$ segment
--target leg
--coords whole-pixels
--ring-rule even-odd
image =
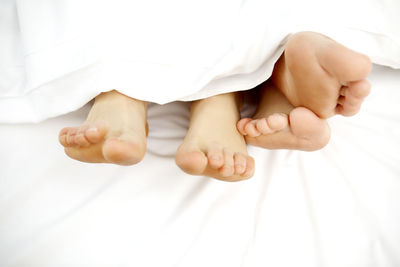
[[[237,181],[250,178],[253,174],[254,170],[254,160],[247,153],[246,144],[244,138],[236,129],[236,123],[239,118],[239,100],[237,94],[230,93],[212,97],[194,102],[191,107],[190,125],[186,136],[183,142],[178,149],[176,157],[176,164],[184,171],[193,175],[203,175],[212,177],[226,181]]]
[[[371,63],[368,57],[351,50],[320,34],[309,32],[303,32],[293,35],[286,45],[284,54],[280,58],[275,66],[272,77],[273,82],[287,98],[294,107],[303,106],[308,108],[322,118],[326,118],[338,114],[349,116],[356,114],[359,110],[364,98],[369,94],[370,86],[366,79],[371,69]]]
[[[309,151],[320,149],[326,145],[330,138],[330,130],[326,121],[321,119],[308,109],[302,107],[294,108],[280,91],[275,86],[268,82],[262,85],[261,99],[257,110],[252,119],[248,118],[241,119],[237,125],[239,132],[244,135],[247,143],[253,145],[269,149],[293,149]]]
[[[82,126],[76,127],[71,127],[62,129],[59,135],[59,141],[65,148],[65,153],[72,158],[81,161],[93,163],[113,163],[123,165],[131,165],[137,163],[143,158],[146,148],[147,125],[146,121],[147,109],[147,103],[131,98],[114,91],[103,93],[96,97],[95,102],[90,112],[86,121]]]

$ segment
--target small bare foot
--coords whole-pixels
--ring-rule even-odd
[[[262,85],[262,92],[261,100],[255,115],[251,118],[243,118],[237,123],[237,127],[240,133],[245,136],[246,142],[251,145],[257,146],[269,149],[294,149],[307,151],[311,151],[320,149],[326,145],[330,138],[330,129],[326,121],[320,118],[310,110],[302,107],[294,108],[280,91],[268,82]]]
[[[144,156],[146,149],[146,145],[147,125],[146,121],[147,111],[147,103],[130,98],[115,91],[109,91],[111,92],[103,93],[96,97],[95,102],[90,112],[86,121],[82,126],[65,128],[60,131],[59,138],[60,143],[65,147],[65,153],[70,157],[80,161],[94,163],[112,163],[122,165],[131,165],[139,162]]]
[[[371,60],[366,56],[358,53],[351,50],[321,34],[310,32],[302,32],[294,35],[290,38],[286,45],[284,53],[280,58],[276,64],[273,72],[272,79],[274,83],[282,92],[293,106],[297,107],[301,106],[306,107],[322,118],[327,118],[336,114],[340,114],[346,116],[351,116],[355,114],[359,111],[364,98],[370,93],[370,85],[366,79],[371,69]]]
[[[226,181],[237,181],[250,178],[254,172],[254,161],[252,157],[248,156],[246,145],[244,138],[236,129],[236,123],[239,118],[239,101],[236,94],[231,93],[215,96],[197,101],[192,104],[191,109],[190,127],[186,136],[183,142],[178,149],[175,160],[178,166],[187,173],[194,175],[203,175]]]

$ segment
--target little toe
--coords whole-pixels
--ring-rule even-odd
[[[246,159],[246,169],[244,173],[242,175],[243,179],[247,179],[253,176],[254,175],[255,167],[255,163],[253,158],[249,156],[247,156]]]
[[[67,142],[67,135],[63,134],[65,135],[60,135],[59,138],[59,142],[62,146],[67,147],[69,146]]]
[[[346,101],[340,101],[336,108],[336,113],[345,116],[353,116],[359,112],[361,108],[361,103],[355,104],[348,102],[350,101],[344,100]]]
[[[61,145],[65,147],[69,146],[67,142],[67,134],[70,128],[64,128],[60,131],[59,136],[59,141]]]
[[[75,143],[75,137],[77,133],[78,129],[78,128],[74,127],[76,128],[70,128],[68,132],[67,131],[66,141],[68,145],[69,146],[73,146],[71,147],[77,146],[79,145]]]
[[[217,169],[221,168],[224,163],[224,159],[223,150],[220,146],[212,146],[214,147],[210,148],[207,154],[208,162],[209,166],[213,169]]]
[[[223,166],[219,169],[219,171],[222,177],[228,177],[233,175],[235,170],[234,169],[234,153],[231,151],[227,149],[224,149],[223,153],[224,155],[224,162]]]
[[[71,128],[72,127],[66,127],[64,128],[59,132],[59,136],[64,135],[66,135]]]
[[[234,174],[237,175],[242,175],[246,170],[246,156],[240,153],[235,153],[234,158],[234,170],[235,170]]]

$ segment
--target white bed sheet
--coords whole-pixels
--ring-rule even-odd
[[[332,140],[322,151],[306,152],[283,150],[270,151],[249,146],[249,152],[256,159],[256,172],[252,179],[237,183],[222,182],[209,178],[185,175],[174,163],[173,156],[185,133],[188,123],[188,104],[177,102],[162,106],[151,105],[149,109],[149,124],[148,153],[142,162],[135,166],[125,167],[102,164],[87,164],[68,159],[57,141],[57,133],[61,127],[80,124],[84,120],[89,107],[85,107],[75,112],[36,124],[0,125],[0,267],[116,266],[244,266],[248,267],[263,266],[286,267],[298,266],[317,267],[396,267],[400,266],[400,152],[400,110],[398,106],[400,98],[400,70],[375,66],[370,78],[373,89],[360,114],[352,118],[335,117],[330,120],[332,131]]]

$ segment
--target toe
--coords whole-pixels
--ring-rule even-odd
[[[238,175],[242,175],[246,170],[246,156],[240,153],[235,153],[234,158],[234,174]]]
[[[86,129],[85,130],[85,136],[88,141],[93,144],[99,143],[99,142],[103,141],[103,139],[106,133],[106,129],[104,126],[98,125],[88,125]]]
[[[272,132],[272,129],[270,128],[266,118],[263,118],[256,121],[255,126],[258,132],[260,132],[262,134],[267,134]]]
[[[67,142],[67,134],[70,129],[71,128],[64,128],[60,131],[59,136],[59,140],[60,144],[64,146],[65,147],[69,146]]]
[[[237,130],[238,130],[240,134],[245,135],[247,135],[247,133],[245,129],[245,127],[248,123],[252,121],[252,119],[248,118],[244,118],[240,120],[239,120],[237,124]]]
[[[362,103],[365,97],[369,96],[370,90],[370,83],[365,80],[355,82],[348,82],[348,86],[342,87],[340,94],[341,95],[338,99],[338,105],[336,108],[336,113],[346,116],[352,116],[359,112]]]
[[[75,143],[75,137],[78,130],[77,128],[70,128],[70,129],[67,133],[66,138],[66,142],[68,146],[73,146],[71,147],[77,146],[79,145]]]
[[[242,174],[243,179],[247,179],[252,177],[254,175],[255,167],[254,159],[252,157],[248,156],[246,158],[246,169],[244,173],[245,174]]]
[[[224,158],[223,149],[219,146],[212,146],[214,147],[210,148],[207,154],[208,162],[209,166],[213,169],[217,169],[221,168],[224,163]]]
[[[84,125],[82,126],[77,128],[76,135],[75,133],[74,139],[74,143],[81,147],[87,147],[91,144],[90,143],[87,139],[85,135],[85,133],[88,128],[88,126]]]
[[[227,149],[224,149],[224,163],[222,167],[221,167],[219,171],[222,177],[228,177],[233,175],[234,173],[234,153],[231,151]]]
[[[189,174],[195,175],[199,175],[203,173],[207,165],[207,158],[204,154],[204,153],[198,150],[190,151],[183,151],[185,150],[180,148],[177,153],[175,159],[176,164],[185,172]]]
[[[248,136],[252,137],[256,137],[261,135],[261,132],[257,129],[256,124],[257,124],[257,120],[253,120],[246,124],[245,128],[245,132],[246,132]]]
[[[139,162],[143,159],[146,149],[146,142],[144,136],[143,138],[127,133],[126,133],[116,138],[107,138],[103,145],[102,152],[105,159],[109,162],[121,165],[131,165],[135,164]]]
[[[358,113],[361,107],[361,105],[363,101],[363,99],[358,98],[354,97],[350,94],[346,94],[346,96],[340,96],[338,100],[338,105],[336,109],[336,112],[344,116],[352,116]]]
[[[246,119],[246,124],[241,125],[240,128],[244,130],[239,130],[239,132],[243,131],[247,136],[252,137],[257,137],[263,135],[269,134],[284,129],[288,124],[288,115],[281,113],[276,113],[271,115],[266,118],[257,119],[253,120],[249,119]]]
[[[269,127],[273,132],[281,130],[288,126],[288,115],[283,113],[277,113],[270,115],[267,120]]]
[[[366,80],[361,80],[363,81],[354,82],[350,82],[348,85],[348,86],[345,91],[345,95],[347,96],[351,96],[354,98],[361,99],[361,100],[368,96],[370,92],[371,87],[370,83]]]
[[[75,136],[74,141],[78,146],[83,147],[87,147],[91,144],[87,139],[83,133],[79,133],[79,131]]]
[[[352,116],[356,114],[360,111],[361,107],[361,103],[360,102],[354,103],[346,99],[343,100],[339,99],[338,104],[336,108],[336,113],[345,116]]]
[[[317,150],[322,148],[329,142],[330,136],[330,130],[329,126],[325,120],[321,119],[315,114],[311,111],[303,107],[299,107],[294,109],[290,114],[291,131],[295,146],[293,148],[302,150],[307,151],[312,151]]]

